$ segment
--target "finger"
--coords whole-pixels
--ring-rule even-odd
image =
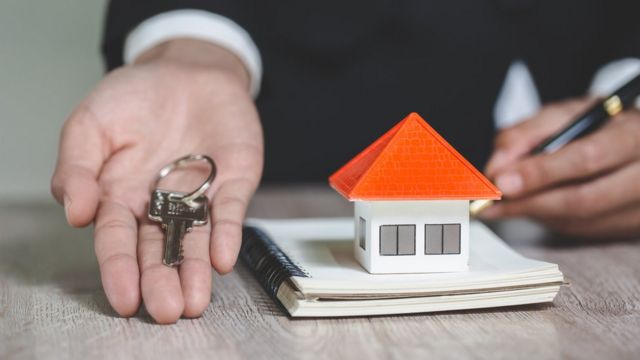
[[[579,99],[577,100],[571,100],[545,106],[540,112],[533,117],[500,132],[495,141],[495,150],[488,162],[485,171],[488,176],[493,177],[497,171],[512,164],[517,160],[528,153],[536,146],[549,136],[558,131],[594,102],[594,99]]]
[[[105,157],[103,140],[97,122],[93,120],[91,112],[85,107],[81,107],[72,115],[65,125],[62,132],[57,164],[51,182],[51,191],[58,202],[64,205],[66,216],[70,225],[78,227],[88,225],[94,218],[97,209],[99,198],[99,190],[97,178]]]
[[[627,163],[637,158],[640,153],[640,121],[635,118],[620,122],[612,122],[599,131],[587,137],[580,139],[553,153],[529,158],[524,160],[510,168],[496,174],[496,184],[506,196],[515,197],[523,196],[547,187],[569,181],[575,181],[595,176],[611,170]]]
[[[640,204],[637,203],[622,209],[619,209],[592,219],[583,219],[571,221],[562,221],[552,220],[545,222],[549,227],[558,232],[567,235],[578,236],[589,239],[599,238],[608,240],[615,239],[622,239],[637,238],[640,231]]]
[[[95,251],[101,274],[102,284],[109,302],[118,313],[123,316],[133,316],[138,310],[140,303],[139,271],[136,257],[137,225],[135,217],[129,209],[122,205],[104,200],[98,211],[94,233]]]
[[[141,288],[142,298],[148,313],[160,324],[175,323],[180,317],[184,310],[184,300],[177,268],[166,266],[162,262],[164,247],[164,234],[158,224],[143,221],[139,228],[138,258],[141,275]]]
[[[209,224],[205,226],[194,226],[191,232],[186,235],[183,242],[184,254],[184,260],[179,269],[179,273],[184,301],[184,308],[183,315],[187,317],[198,317],[205,311],[210,301],[211,294],[212,271],[209,251],[211,232],[211,226]]]
[[[212,214],[212,235],[210,251],[211,261],[214,268],[220,273],[227,273],[231,271],[237,259],[241,243],[242,225],[249,202],[252,195],[255,190],[255,185],[249,179],[230,179],[221,184],[213,197]]]
[[[553,219],[589,219],[618,208],[627,206],[640,200],[640,184],[636,181],[640,175],[640,163],[634,163],[615,172],[599,177],[587,182],[558,187],[533,195],[513,200],[505,200],[480,213],[481,218],[490,219],[521,216],[531,216],[542,220]]]

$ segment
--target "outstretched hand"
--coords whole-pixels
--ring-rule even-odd
[[[149,314],[160,323],[174,323],[180,316],[193,317],[201,315],[209,304],[211,293],[211,266],[220,273],[230,272],[235,263],[241,242],[241,226],[249,201],[260,180],[263,158],[262,132],[257,113],[248,91],[248,77],[241,63],[230,53],[213,45],[191,40],[179,40],[162,45],[146,54],[137,63],[112,71],[77,108],[64,125],[61,137],[58,160],[52,180],[52,193],[64,207],[68,223],[77,227],[95,223],[95,251],[100,268],[103,287],[111,305],[122,317],[136,314],[142,299]],[[151,185],[159,168],[185,154],[208,154],[217,164],[217,177],[207,194],[211,202],[211,220],[207,226],[194,228],[184,239],[184,261],[179,268],[170,268],[162,264],[164,239],[160,226],[146,219]],[[187,191],[198,186],[207,174],[196,172],[169,179],[171,190]]]
[[[497,138],[495,151],[486,169],[487,175],[494,180],[505,196],[504,200],[481,213],[481,217],[491,219],[519,216],[531,216],[561,233],[593,238],[636,237],[640,234],[640,189],[638,180],[640,176],[640,112],[634,109],[621,113],[596,132],[575,141],[550,154],[527,156],[528,152],[547,137],[562,128],[593,103],[594,99],[581,99],[562,102],[546,106],[534,117],[500,133]]]

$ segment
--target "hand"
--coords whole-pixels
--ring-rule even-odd
[[[491,219],[518,216],[531,216],[559,232],[570,235],[593,238],[626,238],[640,236],[640,124],[640,111],[631,109],[620,114],[594,133],[570,143],[553,153],[527,157],[528,152],[549,135],[556,132],[593,104],[593,99],[582,99],[553,104],[545,107],[533,118],[501,132],[497,138],[495,151],[487,166],[486,173],[504,193],[505,199],[482,213],[481,217]]]
[[[237,257],[241,241],[241,226],[248,203],[259,182],[263,160],[262,132],[257,113],[248,91],[248,76],[242,64],[231,54],[219,47],[195,40],[180,40],[166,43],[144,54],[135,64],[118,69],[107,75],[99,85],[77,108],[64,125],[61,137],[58,160],[52,180],[52,194],[64,207],[68,223],[77,227],[95,223],[95,251],[100,268],[103,287],[110,303],[121,316],[132,316],[137,312],[142,298],[149,314],[159,323],[173,323],[181,316],[194,317],[201,315],[209,304],[211,293],[211,265],[221,274],[231,271]],[[162,265],[163,235],[159,224],[147,220],[147,207],[152,182],[161,167],[179,157],[191,153],[207,154],[215,160],[218,170],[216,178],[208,194],[211,204],[211,220],[207,226],[194,228],[184,239],[184,261],[178,269]],[[169,179],[178,190],[187,191],[196,187],[206,178],[206,173],[181,173]]]

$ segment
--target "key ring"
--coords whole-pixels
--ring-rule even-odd
[[[190,154],[179,158],[165,166],[160,170],[155,180],[154,185],[156,188],[160,181],[162,179],[171,173],[171,172],[187,163],[195,161],[205,161],[210,165],[211,169],[208,177],[202,185],[201,185],[195,190],[185,195],[174,193],[169,194],[169,197],[174,200],[181,200],[185,203],[191,206],[197,206],[194,200],[205,193],[211,186],[216,175],[216,166],[213,160],[209,156],[200,154]]]

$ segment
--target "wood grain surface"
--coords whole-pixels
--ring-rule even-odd
[[[504,239],[524,255],[557,263],[572,285],[563,288],[553,304],[419,315],[324,319],[292,319],[283,314],[241,264],[227,276],[215,276],[211,305],[200,319],[181,319],[176,325],[156,326],[142,308],[137,316],[127,319],[118,317],[110,307],[102,290],[92,246],[91,229],[75,230],[66,226],[62,209],[51,203],[37,204],[0,204],[0,359],[238,359],[328,358],[332,359],[383,358],[406,359],[446,358],[450,359],[473,358],[499,359],[504,358],[574,358],[595,359],[638,358],[640,351],[640,242],[587,243],[552,237],[527,221],[512,221],[492,225]],[[345,216],[352,213],[352,206],[323,185],[262,189],[255,198],[248,214],[255,217]]]

